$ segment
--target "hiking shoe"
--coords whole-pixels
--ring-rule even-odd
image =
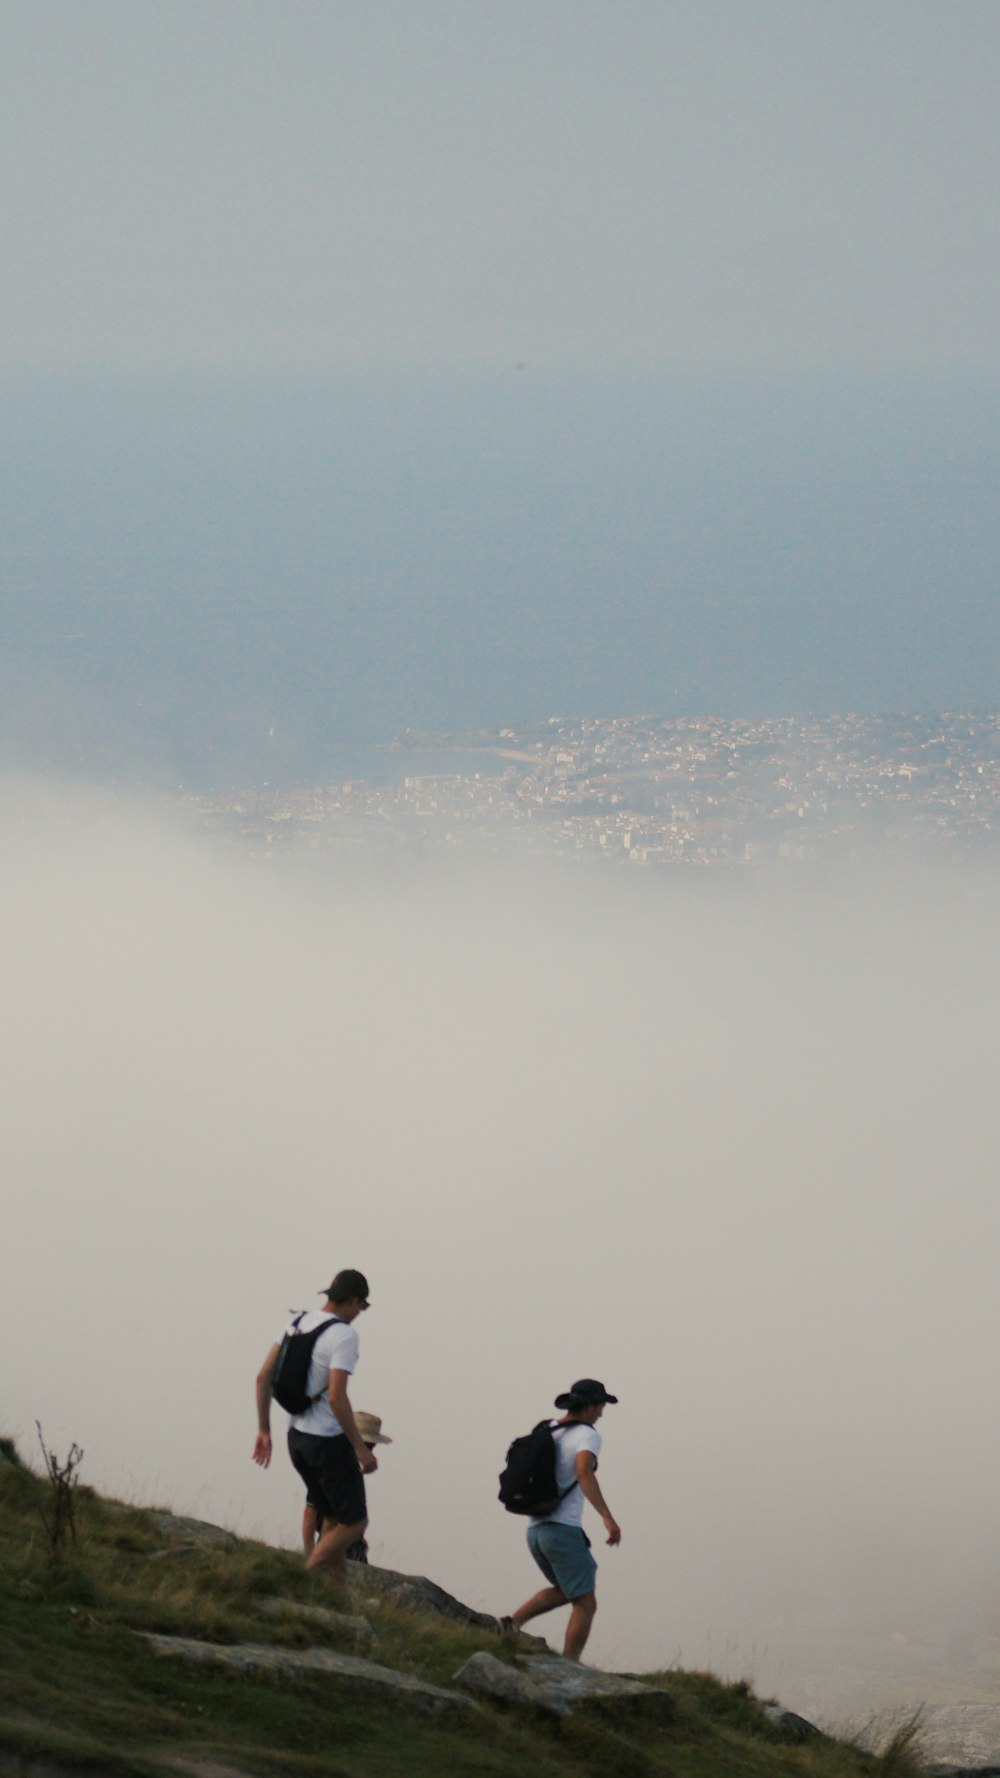
[[[498,1616],[495,1620],[496,1631],[500,1635],[505,1635],[517,1633],[517,1626],[515,1626],[511,1617],[508,1615],[504,1616]]]

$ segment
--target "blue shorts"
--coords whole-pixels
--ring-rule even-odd
[[[589,1541],[581,1527],[556,1522],[529,1526],[527,1533],[527,1542],[534,1560],[549,1582],[560,1589],[568,1600],[574,1600],[595,1591],[597,1565],[590,1548]]]

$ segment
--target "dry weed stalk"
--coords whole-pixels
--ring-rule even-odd
[[[47,1512],[39,1503],[39,1509],[54,1554],[60,1554],[68,1538],[75,1547],[77,1540],[75,1513],[75,1492],[78,1481],[78,1470],[85,1454],[75,1442],[71,1445],[65,1462],[61,1464],[56,1456],[46,1447],[40,1423],[36,1420],[36,1428],[51,1487],[51,1511]]]

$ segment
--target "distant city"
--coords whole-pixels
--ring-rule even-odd
[[[184,797],[196,822],[228,835],[258,856],[275,856],[289,847],[342,852],[498,854],[528,848],[629,868],[731,871],[811,859],[834,850],[846,855],[920,846],[954,862],[992,851],[1000,838],[1000,713],[948,712],[755,720],[638,716],[562,719],[486,731],[440,734],[410,731],[371,755],[372,769],[339,781],[303,788]]]

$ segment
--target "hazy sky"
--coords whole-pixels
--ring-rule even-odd
[[[603,380],[511,369],[493,376],[240,379],[51,380],[9,392],[0,444],[0,749],[18,765],[216,786],[338,779],[331,743],[390,739],[405,728],[460,729],[578,714],[743,715],[995,707],[1000,683],[1000,377],[687,379],[631,376]]]
[[[283,1450],[266,1476],[252,1466],[254,1372],[290,1308],[312,1303],[340,1264],[362,1265],[373,1287],[353,1399],[383,1416],[393,1441],[371,1486],[373,1548],[385,1565],[429,1574],[474,1604],[506,1612],[534,1585],[522,1533],[494,1498],[505,1447],[580,1373],[601,1376],[622,1401],[606,1414],[602,1482],[625,1531],[620,1552],[602,1551],[595,1661],[728,1665],[804,1707],[809,1673],[837,1681],[845,1709],[858,1700],[823,1634],[839,1625],[841,1664],[870,1637],[995,1631],[997,1166],[997,880],[909,868],[716,887],[562,870],[432,868],[404,877],[253,864],[184,834],[149,808],[7,782],[0,793],[2,927],[18,938],[6,965],[1,1064],[8,1093],[0,1150],[7,1199],[0,1332],[22,1360],[5,1371],[0,1427],[31,1452],[36,1415],[55,1449],[82,1444],[85,1479],[140,1502],[159,1501],[293,1545],[301,1501]]]
[[[355,368],[556,362],[578,368],[997,366],[1000,15],[991,0],[755,0],[755,4],[628,0],[209,0],[4,0],[0,146],[5,173],[0,203],[5,275],[2,367],[191,366]]]
[[[1000,336],[997,329],[1000,11],[988,0],[757,0],[752,4],[491,0],[323,0],[0,0],[3,308],[0,336],[0,753],[20,766],[213,785],[335,776],[330,743],[582,713],[791,713],[993,704],[1000,673]]]

